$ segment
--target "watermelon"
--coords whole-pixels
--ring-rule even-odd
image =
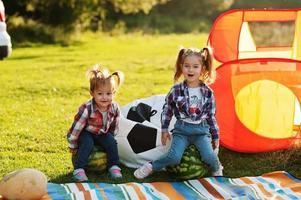
[[[92,154],[90,155],[88,164],[86,168],[88,171],[101,172],[105,171],[107,167],[107,154],[104,152],[96,148],[94,148]],[[75,156],[72,156],[72,161],[74,166],[74,164]]]
[[[202,177],[207,174],[208,170],[208,168],[201,160],[200,155],[197,149],[194,145],[189,145],[185,150],[182,158],[180,164],[166,167],[166,170],[171,173],[178,178],[187,180],[188,179],[194,179]]]

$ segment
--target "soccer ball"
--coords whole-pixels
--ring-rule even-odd
[[[138,99],[122,107],[121,106],[121,111],[122,115],[126,118],[129,118],[129,112],[130,114],[132,108],[135,107],[139,106],[139,104],[143,104],[150,107],[151,111],[149,114],[149,120],[146,121],[148,121],[153,125],[158,128],[161,127],[161,115],[163,106],[165,102],[165,96],[167,95],[161,95],[156,95],[141,99]],[[175,117],[173,117],[170,123],[169,130],[170,132],[173,128],[174,124],[176,120]],[[147,113],[142,113],[145,115],[147,115]],[[136,121],[138,120],[133,120]]]
[[[117,140],[119,157],[120,157],[120,162],[129,167],[133,168],[137,168],[144,164],[145,162],[155,160],[166,153],[168,152],[167,146],[163,146],[161,142],[161,131],[153,125],[147,121],[140,123],[121,117],[119,124],[119,131],[115,138]]]
[[[115,138],[118,144],[118,149],[120,160],[120,162],[129,167],[138,168],[146,162],[156,160],[165,154],[169,151],[170,144],[162,145],[161,140],[160,118],[165,97],[162,95],[156,95],[148,98],[142,99],[137,100],[121,108],[121,112],[123,116],[127,116],[131,108],[138,105],[140,103],[150,106],[152,111],[156,109],[156,112],[153,112],[151,116],[148,116],[149,120],[145,120],[142,122],[138,122],[122,117],[120,119],[119,126],[119,130]],[[170,127],[170,131],[173,127],[174,122],[175,124],[175,119],[172,119]]]

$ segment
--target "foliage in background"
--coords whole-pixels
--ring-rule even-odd
[[[15,0],[4,0],[7,15],[8,25],[8,31],[13,37],[13,43],[18,43],[21,41],[33,42],[37,41],[49,43],[62,42],[67,43],[72,34],[88,30],[105,32],[109,32],[113,35],[129,32],[158,33],[180,33],[203,32],[208,32],[217,16],[222,12],[230,9],[241,8],[292,8],[301,7],[301,1],[297,0],[229,0],[212,0],[208,1],[202,0],[123,0],[55,0],[51,1],[47,0],[25,0],[21,1]],[[33,34],[34,39],[26,36]],[[21,21],[23,23],[15,23]]]
[[[23,42],[29,40],[26,42],[36,42],[37,40],[44,43],[61,42],[62,39],[65,40],[76,31],[81,31],[89,29],[97,31],[105,31],[107,28],[106,24],[107,16],[113,13],[123,12],[124,13],[136,13],[140,11],[147,14],[153,6],[160,3],[164,3],[169,0],[100,0],[87,0],[83,1],[73,0],[56,0],[52,1],[46,0],[26,0],[22,1],[14,0],[4,0],[6,11],[8,28],[8,32],[12,35],[13,43]]]
[[[127,24],[127,27],[132,28],[141,27],[143,28],[148,27],[161,33],[178,33],[201,32],[209,32],[211,25],[220,12],[222,12],[229,8],[232,4],[234,0],[212,0],[208,1],[200,0],[170,0],[166,4],[157,6],[152,9],[149,15],[139,14],[125,16],[125,14],[119,18],[123,18]]]
[[[160,3],[164,3],[169,0],[142,0],[144,1],[136,0],[87,0],[83,1],[73,0],[57,0],[53,1],[45,0],[26,0],[22,1],[14,0],[4,0],[7,16],[18,17],[22,16],[23,18],[30,19],[43,24],[55,27],[59,27],[68,31],[72,31],[76,25],[81,23],[85,20],[96,20],[93,18],[98,18],[98,20],[104,22],[108,13],[116,12],[131,13],[136,13],[140,11],[144,13],[148,13],[153,6]]]

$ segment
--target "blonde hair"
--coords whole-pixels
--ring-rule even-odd
[[[117,91],[124,79],[124,74],[120,71],[116,71],[111,74],[110,73],[108,69],[104,68],[102,68],[99,64],[95,64],[93,68],[87,71],[87,77],[89,78],[90,84],[90,91],[93,91],[98,88],[107,86],[111,87],[112,91],[113,92]]]
[[[199,57],[200,58],[200,62],[202,66],[202,71],[200,76],[200,80],[204,83],[206,84],[210,84],[214,82],[215,80],[215,70],[212,65],[212,50],[208,47],[206,47],[202,49],[202,50],[194,48],[181,48],[178,54],[177,59],[175,66],[174,82],[177,82],[180,77],[181,77],[182,73],[182,67],[185,60],[188,56],[190,56],[194,55]]]

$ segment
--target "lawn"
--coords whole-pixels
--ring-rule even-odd
[[[125,73],[125,82],[117,93],[116,100],[122,106],[136,99],[162,93],[166,93],[172,85],[173,69],[179,47],[201,47],[206,44],[207,34],[161,35],[152,36],[135,34],[111,37],[106,35],[87,33],[78,37],[77,41],[68,46],[52,45],[33,45],[26,47],[14,48],[11,57],[0,62],[0,103],[0,177],[14,170],[27,167],[38,169],[45,173],[51,182],[71,182],[72,165],[70,155],[67,148],[66,133],[71,124],[79,105],[89,99],[88,81],[85,75],[87,69],[98,62],[112,71],[119,69]],[[229,177],[250,176],[259,175],[263,173],[278,170],[285,170],[300,178],[301,153],[295,150],[256,154],[246,154],[238,153],[222,148],[220,153],[220,157],[225,169],[224,174]],[[159,172],[150,177],[145,181],[163,181],[176,179],[166,172]],[[113,182],[106,174],[89,174],[91,181],[104,182]],[[122,167],[125,178],[118,182],[136,181],[132,175],[133,169]]]

